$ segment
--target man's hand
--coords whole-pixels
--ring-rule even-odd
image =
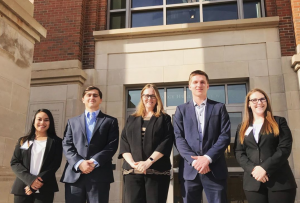
[[[269,180],[265,170],[260,166],[256,166],[253,170],[251,174],[252,174],[252,175],[256,180],[264,183],[268,181]]]
[[[33,182],[30,187],[35,190],[37,190],[43,186],[42,180],[43,181],[41,177],[37,177],[39,178],[36,178]]]
[[[94,162],[91,160],[84,160],[81,164],[80,162],[79,169],[80,169],[82,173],[87,174],[88,174],[94,170],[94,166],[95,166]]]
[[[192,166],[201,174],[205,174],[209,172],[210,170],[209,166],[210,162],[209,162],[208,158],[207,158],[204,156],[191,156],[195,161],[194,160]]]

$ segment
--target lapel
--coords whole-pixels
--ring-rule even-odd
[[[82,132],[84,135],[86,139],[87,142],[86,126],[85,117],[85,113],[84,113],[79,116],[80,123],[79,121]]]
[[[97,130],[101,125],[105,119],[105,114],[104,114],[100,111],[99,110],[99,114],[98,114],[94,129],[93,130],[93,131],[90,142],[91,142],[92,139],[94,135]]]
[[[253,132],[253,129],[252,129],[249,134],[248,137],[249,137],[249,141],[253,142],[254,144],[258,145],[258,144],[255,139]],[[252,127],[253,127],[253,126],[252,125]]]
[[[207,130],[208,122],[211,116],[213,108],[214,108],[214,104],[210,101],[212,100],[207,99],[206,107],[205,112],[204,126],[203,139],[206,134]]]
[[[41,171],[42,169],[44,164],[46,159],[47,159],[48,156],[53,143],[53,139],[49,137],[47,137],[47,141],[45,150],[43,159],[41,167]]]
[[[157,117],[156,118],[153,114],[152,117],[151,117],[146,129],[145,134],[143,145],[144,150],[146,153],[149,152],[151,153],[153,140],[153,134],[154,124],[156,123]]]
[[[197,132],[197,135],[199,135],[198,125],[196,115],[195,108],[193,100],[191,100],[190,102],[189,100],[188,108],[187,112],[192,113],[189,115],[192,115],[187,117],[190,118],[191,118],[191,122],[192,124],[190,125],[194,127],[194,130],[191,131],[193,132]]]
[[[30,171],[31,157],[31,152],[33,144],[33,142],[30,147],[29,147],[27,151],[26,149],[27,159],[28,168]],[[30,141],[34,141],[34,138],[30,140]]]

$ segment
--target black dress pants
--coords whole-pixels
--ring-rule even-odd
[[[166,203],[168,192],[170,180],[170,176],[166,175],[159,175],[127,174],[129,175],[124,175],[124,199],[123,203]]]
[[[37,193],[29,195],[14,195],[14,203],[53,203],[54,196],[54,192],[46,193],[40,194],[42,193]]]
[[[296,188],[287,190],[273,191],[269,190],[264,184],[261,184],[260,189],[257,191],[246,191],[245,189],[245,194],[248,201],[248,203],[294,203],[295,201],[296,192]]]

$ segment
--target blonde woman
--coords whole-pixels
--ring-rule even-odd
[[[173,129],[170,116],[164,113],[163,106],[158,90],[154,84],[148,84],[141,90],[141,99],[134,114],[129,116],[126,123],[121,136],[119,158],[124,158],[125,160],[123,165],[124,183],[124,199],[125,203],[166,203],[170,178],[170,172],[171,166],[170,159],[170,155],[172,148],[174,136]]]
[[[237,130],[235,147],[236,159],[244,170],[243,189],[244,187],[245,194],[249,203],[293,203],[295,199],[297,185],[296,185],[294,177],[288,162],[288,158],[291,152],[292,144],[292,135],[285,118],[276,116],[273,116],[270,101],[266,93],[260,89],[253,89],[247,94],[245,102],[245,109],[243,121]]]

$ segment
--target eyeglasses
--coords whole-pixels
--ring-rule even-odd
[[[248,100],[250,101],[254,104],[258,103],[259,100],[262,104],[263,103],[266,102],[266,98],[262,98],[258,99],[254,98],[256,99],[252,99]]]
[[[152,99],[156,99],[156,96],[154,95],[144,94],[142,95],[144,99],[148,99],[148,98]]]

